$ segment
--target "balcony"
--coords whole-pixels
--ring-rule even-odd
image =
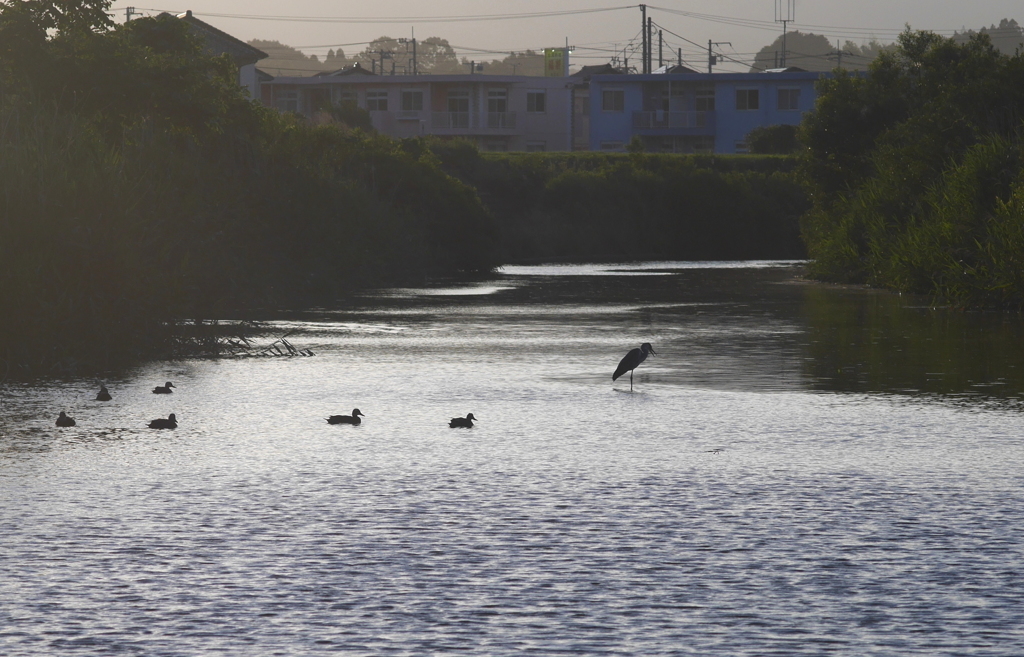
[[[467,112],[432,112],[431,127],[435,130],[470,130],[497,131],[497,132],[510,130],[516,128],[516,112],[489,112],[478,114]]]
[[[714,112],[708,111],[685,111],[681,112],[659,111],[634,111],[633,116],[633,128],[638,129],[656,131],[677,131],[681,134],[714,134]]]

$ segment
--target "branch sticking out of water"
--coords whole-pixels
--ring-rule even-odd
[[[175,350],[179,355],[193,357],[218,358],[271,357],[308,357],[316,355],[311,349],[298,348],[286,339],[294,332],[289,332],[267,345],[259,345],[251,335],[264,330],[258,322],[221,323],[216,320],[195,320],[175,326],[176,338]]]

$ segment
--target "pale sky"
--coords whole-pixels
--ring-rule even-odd
[[[479,0],[288,0],[184,0],[185,4],[136,7],[144,16],[166,11],[180,13],[190,8],[197,17],[244,41],[255,38],[279,41],[322,58],[330,48],[341,48],[349,55],[362,50],[368,41],[381,36],[423,38],[437,36],[447,39],[463,57],[479,60],[501,59],[507,52],[569,45],[577,46],[570,60],[575,65],[604,63],[632,41],[636,50],[629,58],[638,61],[641,14],[637,4],[607,0],[514,0],[502,3]],[[795,0],[795,15],[789,28],[862,44],[874,38],[891,43],[906,24],[948,35],[963,28],[977,29],[1010,17],[1024,23],[1021,0],[853,0]],[[755,52],[781,34],[781,24],[775,25],[776,4],[793,0],[656,0],[648,6],[648,16],[665,31],[665,58],[682,46],[684,62],[700,67],[706,66],[707,40],[732,43],[715,47],[736,62],[723,62],[715,71],[746,71]],[[561,12],[581,12],[572,14],[491,19],[486,16]],[[127,1],[111,5],[118,23],[124,19]],[[457,20],[453,17],[478,17],[471,20]]]

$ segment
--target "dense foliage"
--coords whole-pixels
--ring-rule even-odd
[[[814,206],[802,225],[816,276],[827,280],[861,282],[907,291],[929,293],[959,306],[1021,307],[1024,303],[1024,162],[1020,136],[1024,105],[1024,55],[1002,56],[983,34],[961,43],[929,33],[908,31],[901,36],[896,51],[880,55],[866,76],[839,74],[821,82],[816,110],[801,125],[801,138],[806,147],[802,169]]]
[[[747,135],[746,140],[751,153],[758,154],[791,154],[799,151],[799,143],[797,137],[797,126],[785,124],[761,126],[750,131]]]
[[[583,153],[480,153],[466,142],[419,142],[436,154],[444,169],[477,189],[481,198],[498,219],[503,259],[514,261],[555,259],[704,259],[801,258],[806,254],[799,236],[799,218],[808,206],[794,171],[795,159],[788,157]]]
[[[242,93],[228,59],[208,57],[185,23],[169,16],[136,20],[115,28],[107,22],[107,1],[54,2],[13,0],[0,6],[0,375],[20,372],[105,367],[129,357],[160,351],[177,320],[215,316],[248,305],[293,303],[408,274],[489,269],[497,264],[495,224],[471,188],[442,172],[429,153],[416,154],[385,138],[308,125],[252,103]]]

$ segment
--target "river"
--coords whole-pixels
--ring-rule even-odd
[[[341,305],[273,319],[268,326],[315,357],[157,361],[105,381],[115,400],[95,403],[96,379],[0,385],[0,655],[55,654],[200,655],[430,654],[729,655],[1024,655],[1024,330],[1020,318],[956,312],[892,294],[805,283],[793,263],[646,263],[508,267],[488,280],[369,292]],[[609,378],[620,358],[644,341],[658,352],[637,368],[634,383]],[[360,426],[329,425],[324,418],[357,408],[366,416]],[[174,412],[180,425],[174,431],[146,429],[147,421]],[[472,412],[478,420],[473,429],[450,429],[447,420]],[[72,429],[53,426],[61,409],[78,420]],[[177,386],[170,396],[149,392],[169,379]]]

